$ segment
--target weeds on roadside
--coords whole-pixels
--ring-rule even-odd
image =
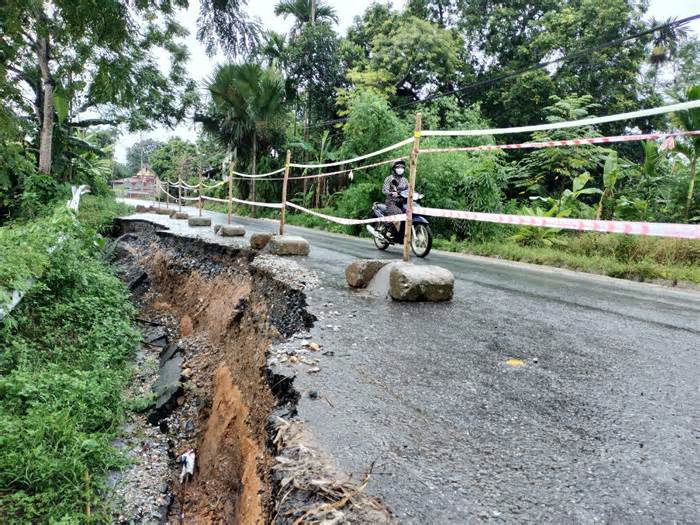
[[[109,520],[101,512],[100,493],[101,481],[108,470],[121,464],[123,460],[110,444],[124,415],[123,391],[130,377],[130,359],[140,337],[132,322],[134,311],[125,288],[99,256],[96,230],[111,222],[112,213],[96,201],[93,217],[82,214],[57,249],[48,255],[43,274],[16,309],[0,323],[0,438],[0,521],[4,523],[57,522],[70,523]]]

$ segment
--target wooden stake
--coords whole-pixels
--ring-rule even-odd
[[[198,196],[199,212],[198,214],[201,218],[202,214],[202,209],[203,205],[202,196],[202,174],[201,170],[199,174],[198,192]]]
[[[228,188],[228,224],[232,224],[232,203],[233,205],[232,196],[232,180],[233,172],[235,169],[235,165],[232,160],[229,164]]]
[[[284,236],[285,216],[286,212],[287,190],[289,171],[289,167],[291,160],[291,151],[287,149],[283,183],[282,192],[282,206],[280,210],[280,226],[279,230],[280,236]]]
[[[181,184],[182,179],[178,177],[178,212],[182,212],[181,205],[182,200],[181,197],[182,182]]]
[[[170,188],[169,184],[170,185],[169,181],[166,181],[166,209],[169,209],[169,202],[170,194],[169,195]]]
[[[422,122],[422,115],[419,111],[416,115],[413,147],[410,156],[410,164],[409,168],[410,172],[406,216],[404,236],[403,259],[406,263],[410,261],[410,251],[412,231],[413,195],[415,187],[417,164],[417,159],[419,151]]]

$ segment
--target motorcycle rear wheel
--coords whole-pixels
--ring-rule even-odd
[[[421,223],[413,224],[413,228],[411,240],[411,248],[413,252],[417,257],[422,258],[426,257],[429,253],[432,247],[432,243],[433,239],[431,229],[427,224]]]

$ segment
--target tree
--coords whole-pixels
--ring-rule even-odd
[[[72,130],[100,124],[127,124],[131,130],[147,128],[149,122],[157,121],[172,125],[183,118],[196,97],[195,85],[187,79],[184,66],[188,51],[177,41],[187,33],[174,19],[175,9],[186,6],[186,0],[164,0],[160,2],[139,2],[126,4],[118,0],[101,0],[99,9],[71,0],[8,0],[3,6],[1,28],[3,36],[0,51],[5,65],[0,71],[0,83],[14,100],[23,100],[11,109],[21,118],[32,119],[38,135],[38,169],[47,174],[52,171],[55,149],[70,157]],[[170,70],[167,76],[161,72],[156,50],[164,50],[170,59]],[[28,101],[23,95],[27,90],[33,94]]]
[[[275,5],[275,15],[280,15],[285,19],[289,16],[294,17],[294,24],[292,28],[292,35],[297,34],[303,30],[305,26],[318,22],[325,23],[338,23],[338,18],[335,9],[321,1],[317,0],[282,0]]]
[[[195,145],[179,138],[172,138],[165,143],[159,145],[149,154],[149,163],[150,167],[161,179],[165,180],[174,181],[181,177],[185,179],[198,175],[198,167],[199,161]]]
[[[204,43],[207,52],[212,56],[219,46],[227,54],[232,57],[245,53],[251,53],[259,45],[262,29],[259,20],[249,18],[244,9],[248,0],[200,0],[200,9],[197,21],[197,38]]]
[[[214,112],[205,122],[209,130],[216,134],[231,150],[240,142],[250,145],[250,169],[254,175],[257,171],[257,160],[260,142],[266,142],[277,133],[284,129],[285,103],[284,79],[274,69],[265,69],[255,63],[229,64],[221,66],[216,70],[208,86],[212,99]],[[256,198],[256,181],[252,178],[252,199]]]
[[[142,167],[151,167],[151,157],[154,151],[161,147],[162,143],[153,139],[147,138],[137,142],[127,150],[126,159],[126,163],[129,174],[132,176],[136,175]]]

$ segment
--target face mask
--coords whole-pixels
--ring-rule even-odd
[[[404,174],[404,168],[403,168],[400,167],[395,169],[396,174],[400,176]]]

